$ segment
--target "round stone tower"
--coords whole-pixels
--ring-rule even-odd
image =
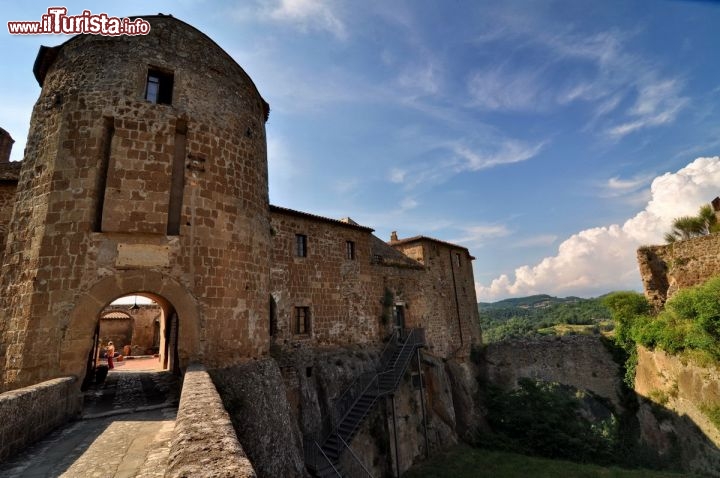
[[[166,362],[181,366],[199,360],[214,368],[268,352],[270,234],[265,126],[269,109],[250,78],[228,54],[197,29],[168,15],[141,17],[151,23],[149,35],[110,37],[94,35],[78,35],[58,47],[40,49],[33,71],[43,90],[34,108],[2,270],[0,321],[0,368],[3,372],[3,389],[11,389],[67,374],[83,375],[94,341],[93,336],[101,309],[120,296],[137,293],[156,299],[163,306]]]

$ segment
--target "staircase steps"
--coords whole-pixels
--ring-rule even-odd
[[[350,443],[359,429],[363,421],[372,409],[380,396],[386,395],[395,391],[410,362],[413,355],[423,344],[422,340],[395,344],[390,357],[383,369],[377,372],[377,389],[368,389],[358,398],[337,425],[334,431],[325,440],[321,446],[322,451],[331,463],[326,463],[314,470],[314,475],[319,478],[334,478],[345,476],[345,472],[341,470],[339,462],[345,446],[343,442]]]

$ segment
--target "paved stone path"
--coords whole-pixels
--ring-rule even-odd
[[[0,465],[0,476],[7,478],[91,477],[114,478],[138,477],[143,478],[162,477],[165,471],[177,410],[179,388],[177,379],[167,372],[149,371],[139,371],[137,362],[134,367],[119,368],[109,373],[104,385],[86,391],[83,417],[50,434],[44,439],[7,463]]]

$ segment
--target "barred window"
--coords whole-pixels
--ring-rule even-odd
[[[307,257],[307,236],[300,234],[296,234],[296,257]]]
[[[355,253],[355,243],[352,241],[346,241],[346,259],[351,260],[355,260],[356,256]]]
[[[294,331],[296,335],[306,335],[310,333],[310,312],[309,307],[303,306],[301,307],[295,307],[295,316]]]

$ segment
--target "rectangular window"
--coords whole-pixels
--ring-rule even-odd
[[[172,72],[166,72],[154,69],[149,69],[147,78],[145,98],[152,103],[161,104],[172,104],[172,99],[174,76]]]
[[[461,266],[461,258],[460,253],[455,253],[455,260],[457,268],[460,268]]]
[[[296,234],[296,257],[307,257],[307,236],[300,234]]]
[[[355,255],[355,243],[352,241],[346,241],[346,259],[351,260],[355,260],[356,256]]]
[[[310,333],[310,312],[309,307],[295,307],[294,331],[296,335],[306,335]]]

